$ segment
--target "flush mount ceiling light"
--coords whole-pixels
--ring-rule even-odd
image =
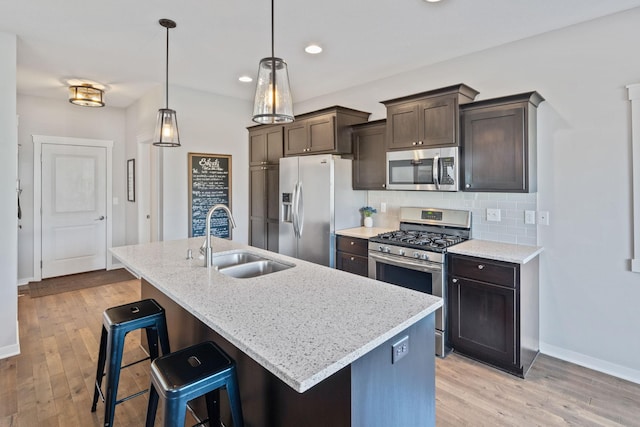
[[[105,92],[101,89],[88,84],[83,84],[81,85],[73,85],[69,87],[69,102],[76,105],[90,107],[103,107],[105,104],[103,98]]]
[[[271,0],[271,57],[264,58],[260,61],[256,86],[252,121],[263,124],[288,123],[294,121],[292,101],[288,75],[287,66],[283,59],[275,57],[274,50],[274,0]]]
[[[248,83],[253,81],[253,78],[249,76],[243,75],[238,78],[239,81],[244,83]]]
[[[157,122],[154,134],[153,145],[163,147],[179,147],[180,145],[176,113],[175,110],[169,109],[168,102],[168,80],[169,58],[169,28],[176,28],[176,23],[168,19],[160,19],[159,24],[166,29],[166,63],[165,88],[166,102],[165,107],[158,110]]]
[[[312,44],[305,47],[305,52],[309,53],[310,54],[318,54],[322,52],[323,50],[321,46],[314,44]]]

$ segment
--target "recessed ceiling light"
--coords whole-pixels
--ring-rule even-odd
[[[436,3],[436,2],[440,2],[442,0],[424,0],[427,2]]]
[[[253,78],[249,76],[244,75],[238,78],[239,81],[245,83],[252,82],[253,80]]]
[[[310,54],[317,54],[321,53],[323,49],[318,45],[312,44],[305,47],[305,52],[306,52]]]

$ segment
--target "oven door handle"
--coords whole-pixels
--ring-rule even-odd
[[[441,264],[425,261],[414,261],[410,259],[404,259],[399,260],[395,257],[386,255],[376,252],[369,252],[368,255],[372,260],[404,268],[425,272],[434,272],[438,273],[442,272],[442,266]]]

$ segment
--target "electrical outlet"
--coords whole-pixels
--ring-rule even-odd
[[[409,350],[409,336],[405,336],[399,341],[392,345],[392,364],[394,364],[400,360],[408,354]]]
[[[381,202],[380,205],[380,212],[382,213],[386,213],[387,207],[386,202]]]
[[[501,213],[500,209],[495,209],[487,208],[486,214],[487,216],[487,221],[501,222]]]
[[[549,217],[550,215],[548,211],[538,211],[537,216],[537,218],[538,224],[543,225],[549,225],[550,221]]]
[[[536,212],[532,210],[525,210],[525,220],[524,218],[525,224],[536,224]]]

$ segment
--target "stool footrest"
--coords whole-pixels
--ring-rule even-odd
[[[129,396],[128,396],[116,401],[115,403],[116,405],[124,402],[139,396],[144,394],[148,392],[149,390],[150,389],[146,389],[138,392]]]

